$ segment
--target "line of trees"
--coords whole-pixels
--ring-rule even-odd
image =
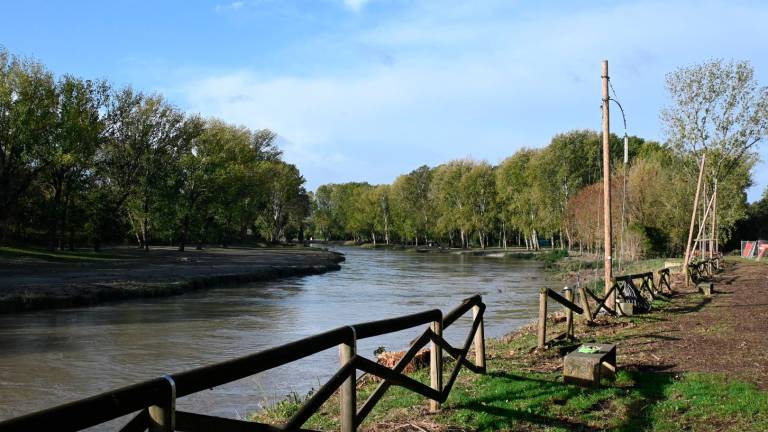
[[[0,47],[0,242],[43,243],[50,248],[71,248],[87,243],[98,249],[103,242],[120,242],[132,238],[145,250],[153,243],[176,244],[182,251],[187,244],[219,243],[225,245],[233,241],[264,240],[272,242],[302,236],[311,201],[304,187],[304,179],[296,167],[284,162],[276,145],[276,134],[266,129],[256,131],[183,112],[158,95],[144,94],[129,87],[116,88],[104,80],[86,80],[69,74],[57,78],[38,61],[15,56]]]
[[[529,249],[539,249],[543,242],[555,247],[599,252],[603,243],[600,133],[587,130],[577,130],[555,136],[549,145],[541,149],[522,149],[496,166],[472,160],[455,160],[433,168],[423,166],[398,178],[390,185],[370,185],[366,183],[329,184],[319,187],[313,201],[313,230],[319,238],[423,244],[432,243],[453,247],[523,244]],[[717,236],[724,245],[749,210],[753,220],[761,207],[747,207],[746,190],[751,184],[751,171],[758,159],[756,148],[768,135],[768,87],[759,87],[749,62],[714,60],[678,69],[667,75],[666,88],[672,104],[662,110],[661,118],[668,140],[663,144],[636,137],[628,137],[629,163],[623,165],[623,141],[615,135],[610,136],[612,204],[614,238],[620,258],[681,253],[685,245],[699,165],[704,158],[708,161],[704,192],[717,190]]]
[[[451,161],[433,168],[423,166],[399,177],[390,185],[372,185],[365,183],[328,184],[319,187],[314,195],[313,210],[313,234],[319,238],[379,243],[399,243],[417,245],[435,244],[447,247],[476,247],[520,245],[535,250],[543,246],[598,252],[603,244],[602,216],[601,137],[597,131],[577,130],[555,136],[549,145],[540,149],[521,149],[495,167],[486,162],[466,159]],[[657,255],[682,252],[695,188],[695,172],[682,168],[693,163],[670,147],[636,137],[629,137],[629,165],[623,165],[623,139],[612,134],[611,155],[615,171],[612,175],[612,186],[615,241],[624,258],[631,259],[644,255]],[[745,189],[750,185],[750,170],[754,161],[741,163],[736,172],[721,183],[719,191],[720,232],[725,240],[746,211]]]

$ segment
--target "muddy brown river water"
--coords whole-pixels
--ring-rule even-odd
[[[0,420],[88,396],[150,378],[237,357],[346,324],[386,318],[436,308],[449,311],[464,298],[479,292],[487,305],[485,324],[487,337],[499,337],[536,317],[539,287],[554,285],[546,280],[544,271],[538,261],[445,254],[366,250],[355,248],[336,248],[347,256],[341,271],[258,284],[209,290],[167,298],[122,302],[87,308],[64,309],[0,316]],[[293,392],[301,395],[321,385],[338,367],[337,350],[329,350],[308,358],[234,383],[180,399],[178,408],[237,419]],[[378,346],[401,351],[422,329],[411,330],[360,341],[357,352],[370,357]],[[448,329],[446,336],[455,343],[464,338],[468,329],[468,317]],[[96,429],[112,430],[115,423]]]

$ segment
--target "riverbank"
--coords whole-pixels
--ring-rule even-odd
[[[578,430],[721,431],[768,430],[768,315],[768,306],[761,299],[768,295],[768,282],[765,264],[728,260],[725,271],[715,278],[716,294],[706,297],[685,286],[677,276],[673,287],[676,293],[667,300],[655,300],[652,313],[629,317],[601,319],[593,327],[577,320],[576,335],[580,343],[617,343],[619,373],[615,381],[607,382],[599,389],[586,389],[562,383],[562,356],[578,344],[562,341],[544,352],[535,350],[536,341],[535,326],[527,326],[501,339],[487,341],[487,375],[475,375],[463,370],[442,411],[431,414],[425,399],[401,388],[392,388],[362,426],[363,430],[434,431],[492,430],[559,431]],[[338,400],[332,400],[306,426],[326,430],[337,429]],[[299,400],[285,401],[269,411],[256,415],[259,421],[278,422],[296,411]],[[359,398],[363,399],[373,390],[370,384],[360,388]],[[428,370],[412,375],[422,382],[429,382]],[[563,324],[551,322],[552,335],[563,331]]]
[[[339,262],[344,260],[344,255],[317,248],[297,247],[271,248],[214,248],[181,252],[171,248],[155,247],[148,252],[131,248],[114,248],[98,254],[90,252],[56,253],[27,249],[3,248],[0,252],[0,313],[10,313],[42,309],[93,305],[107,301],[168,296],[216,286],[273,280],[284,277],[317,274],[340,269]]]
[[[544,248],[537,251],[531,250],[521,246],[499,247],[475,248],[451,248],[436,246],[420,246],[396,244],[372,243],[359,243],[352,241],[334,241],[330,242],[324,242],[321,244],[331,244],[349,247],[358,247],[362,249],[377,250],[385,250],[402,251],[414,253],[429,253],[462,255],[478,257],[499,258],[528,259],[534,259],[544,261],[550,265],[562,258],[568,256],[568,252],[558,248],[553,249],[549,248]]]

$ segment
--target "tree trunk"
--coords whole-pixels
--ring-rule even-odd
[[[182,224],[178,249],[179,251],[184,252],[187,241],[190,220],[189,215],[185,215]]]
[[[143,204],[143,212],[141,225],[142,231],[142,238],[145,251],[149,251],[148,238],[148,225],[149,203],[149,198],[145,196]]]
[[[59,223],[59,218],[60,204],[62,192],[62,181],[58,178],[53,182],[54,194],[51,206],[48,225],[49,232],[48,235],[48,250],[55,251],[57,247],[57,243]]]

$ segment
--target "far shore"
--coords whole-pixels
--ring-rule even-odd
[[[422,253],[448,253],[464,255],[498,257],[532,258],[540,254],[560,250],[559,248],[542,247],[540,250],[532,250],[518,245],[505,247],[491,246],[485,248],[473,247],[467,248],[451,247],[435,245],[419,245],[392,243],[388,244],[380,242],[374,244],[370,242],[363,242],[363,243],[352,241],[333,240],[331,241],[312,241],[312,244],[322,245],[356,247],[363,249],[388,250],[395,250]]]
[[[312,247],[250,248],[243,247],[213,248],[180,252],[170,247],[154,247],[149,252],[129,247],[116,247],[100,253],[50,253],[24,249],[4,248],[0,252],[0,313],[12,313],[44,309],[95,305],[103,302],[130,299],[170,296],[217,286],[272,280],[284,277],[317,274],[341,269],[339,262],[344,260],[343,254]]]

